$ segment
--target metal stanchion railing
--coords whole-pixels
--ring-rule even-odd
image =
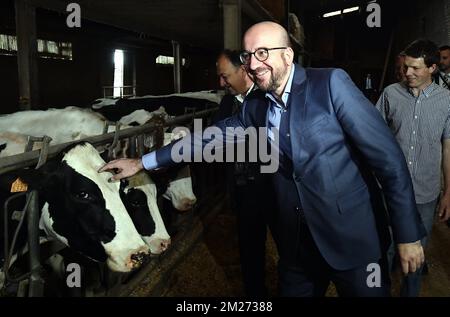
[[[0,175],[6,172],[37,164],[39,157],[40,150],[33,151],[1,158],[0,159]],[[111,142],[115,135],[115,131],[107,134],[84,138],[85,139],[50,146],[48,150],[48,158],[54,157],[62,150],[68,146],[81,141],[85,141],[89,142],[95,146],[105,145]],[[159,127],[152,123],[151,123],[140,126],[121,130],[117,134],[118,139],[127,138],[136,135],[147,133]],[[177,124],[181,124],[193,118],[192,114],[187,115],[182,115],[167,121],[164,126],[173,126]],[[196,117],[204,117],[217,111],[217,108],[201,111],[196,113]]]

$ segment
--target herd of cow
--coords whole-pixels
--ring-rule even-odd
[[[81,141],[66,148],[57,156],[50,159],[38,169],[24,169],[0,175],[1,204],[11,195],[11,184],[18,179],[39,194],[40,218],[39,227],[42,237],[41,241],[57,240],[74,251],[92,260],[105,263],[112,272],[130,272],[145,263],[151,255],[160,254],[169,248],[171,240],[158,207],[157,200],[160,195],[170,200],[174,208],[181,211],[190,210],[197,201],[193,192],[189,166],[184,166],[168,172],[170,176],[164,186],[157,186],[148,173],[142,172],[122,182],[108,182],[111,174],[107,172],[98,173],[98,169],[105,163],[100,148],[95,148],[89,143]],[[23,111],[7,115],[0,116],[0,158],[24,152],[29,136],[41,136],[46,135],[52,138],[51,145],[74,141],[103,133],[106,119],[103,115],[90,109],[69,107],[62,109],[51,109],[43,111]],[[122,128],[127,128],[137,124],[141,125],[156,117],[164,120],[169,117],[162,107],[154,112],[139,109],[121,118]],[[164,144],[171,142],[176,137],[167,131],[164,135]],[[4,266],[5,256],[2,243],[0,247],[0,265]],[[0,273],[0,289],[4,280],[4,268]],[[25,243],[16,245],[16,255],[20,254],[20,249]],[[8,213],[6,220],[10,225],[13,220]],[[39,149],[42,145],[36,142],[33,149]],[[2,241],[4,234],[2,225],[0,232]],[[108,132],[114,131],[114,127],[110,127]]]

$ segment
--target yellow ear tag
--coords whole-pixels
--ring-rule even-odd
[[[18,178],[12,183],[11,188],[11,193],[24,192],[26,192],[28,188],[28,185],[25,183],[19,178]]]

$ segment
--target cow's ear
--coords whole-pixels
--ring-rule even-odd
[[[20,176],[18,176],[16,171],[7,173],[1,175],[0,182],[0,191],[3,192],[10,192],[13,184],[17,179]]]
[[[109,161],[108,155],[108,151],[107,150],[103,150],[105,151],[99,152],[100,156],[105,162]]]
[[[39,190],[50,187],[52,182],[53,176],[55,175],[57,167],[53,164],[47,163],[38,169],[31,168],[18,171],[17,175],[24,183],[28,185],[29,189],[35,189]]]
[[[120,186],[119,190],[122,192],[124,192],[126,188],[129,184],[129,181],[126,179],[121,179],[120,182]]]
[[[29,189],[37,189],[37,190],[41,189],[44,185],[44,181],[45,177],[42,171],[34,169],[25,169],[17,172],[17,177],[20,178],[23,183],[27,185]]]

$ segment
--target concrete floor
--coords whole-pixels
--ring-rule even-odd
[[[185,259],[173,270],[164,288],[162,295],[170,297],[224,297],[243,296],[235,223],[235,218],[229,208],[224,207],[216,218],[208,225],[200,240]],[[450,228],[443,224],[436,222],[426,255],[429,266],[429,274],[424,276],[421,295],[425,297],[450,297]],[[269,289],[270,296],[276,296],[277,275],[276,270],[277,257],[275,245],[269,235],[267,246],[267,272],[266,283]],[[398,296],[400,276],[398,272],[393,274],[392,279],[393,284],[392,295]],[[326,296],[336,296],[336,291],[331,284]],[[136,296],[149,296],[143,291],[136,294]]]

